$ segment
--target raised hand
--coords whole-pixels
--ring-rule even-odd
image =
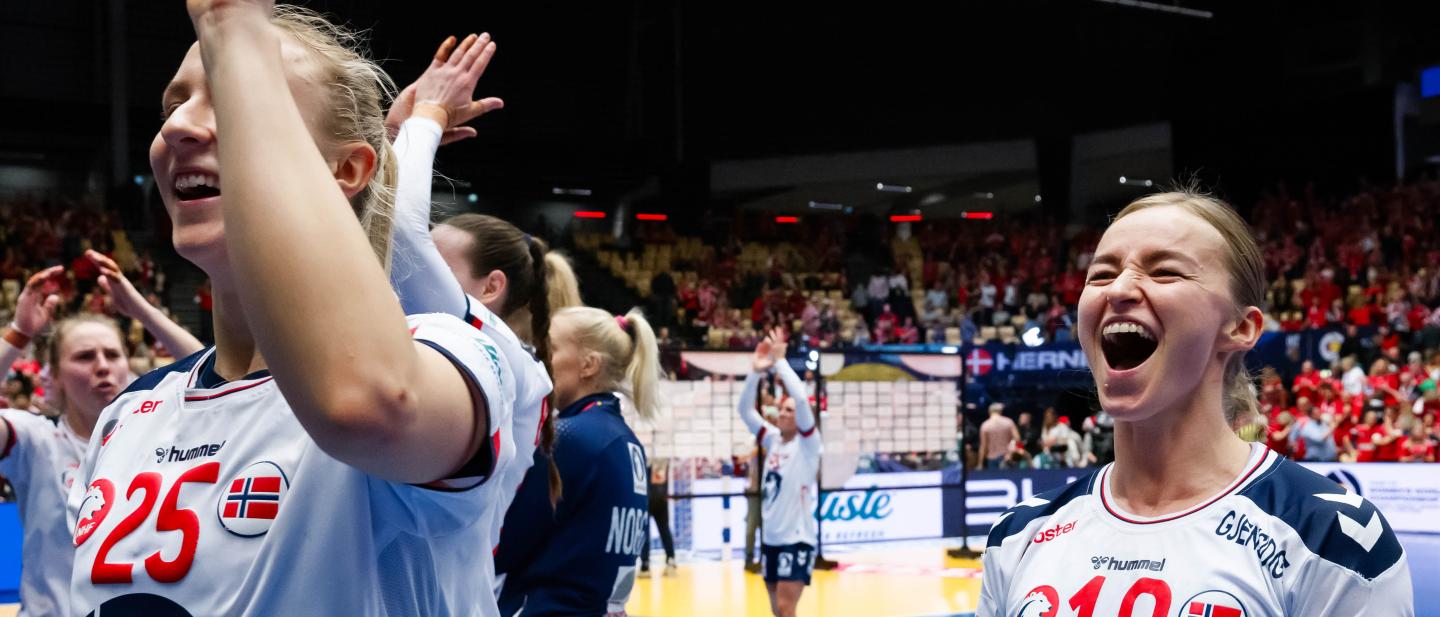
[[[267,18],[273,14],[275,4],[274,0],[187,0],[187,10],[198,35],[207,21],[212,23],[215,17],[227,12],[255,11]]]
[[[93,250],[86,250],[85,257],[99,268],[101,275],[98,279],[99,286],[109,295],[112,307],[122,315],[132,318],[138,318],[143,310],[148,310],[150,306],[143,296],[124,275],[117,264],[111,258]]]
[[[773,344],[770,338],[766,336],[757,346],[754,352],[752,363],[754,372],[759,373],[768,371],[775,363],[775,359],[773,355]]]
[[[54,319],[55,312],[61,301],[58,291],[60,281],[64,279],[65,273],[62,266],[54,266],[36,273],[30,277],[18,298],[13,325],[22,334],[32,338]]]
[[[448,37],[437,50],[431,64],[417,81],[400,92],[386,117],[386,124],[392,136],[398,134],[399,126],[414,113],[422,113],[440,123],[444,129],[441,141],[442,145],[472,137],[477,134],[474,128],[462,125],[488,112],[503,108],[504,103],[500,98],[490,97],[478,100],[471,99],[475,87],[493,57],[497,47],[488,34],[477,35],[471,34],[457,44],[455,37]]]
[[[771,343],[771,352],[772,361],[779,361],[786,357],[788,342],[786,333],[782,327],[776,326],[771,331],[767,338]]]

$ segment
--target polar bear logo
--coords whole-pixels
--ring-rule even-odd
[[[1048,586],[1039,586],[1026,595],[1017,613],[1017,617],[1055,617],[1057,611],[1055,607],[1058,603],[1058,594],[1054,589]]]

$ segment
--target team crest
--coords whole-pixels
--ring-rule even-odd
[[[1215,590],[1210,590],[1198,594],[1181,605],[1180,611],[1177,617],[1243,617],[1247,614],[1241,602],[1234,596],[1226,592]]]
[[[647,479],[649,475],[642,446],[633,442],[628,444],[631,466],[633,491],[639,495],[648,495],[648,490]]]
[[[1046,585],[1041,585],[1029,592],[1024,598],[1015,617],[1057,617],[1059,604],[1058,593],[1053,587]]]
[[[78,519],[74,536],[74,544],[79,547],[90,537],[103,521],[111,509],[113,504],[115,495],[114,486],[110,480],[101,478],[92,482],[87,491],[78,512]]]
[[[263,461],[250,465],[231,480],[217,503],[217,515],[222,526],[231,533],[243,537],[256,537],[266,534],[271,527],[288,490],[288,479],[281,468],[273,462]]]

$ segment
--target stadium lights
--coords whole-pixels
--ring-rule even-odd
[[[636,219],[642,221],[667,221],[669,216],[665,214],[643,213],[637,213],[635,216]]]
[[[576,218],[591,219],[605,219],[608,215],[602,211],[577,211],[573,214]]]
[[[963,219],[971,219],[986,220],[993,219],[995,213],[991,212],[977,212],[965,211],[960,214]]]
[[[467,197],[467,201],[473,204],[478,202],[478,195],[475,193],[470,193]]]
[[[810,201],[808,203],[808,207],[812,209],[836,211],[840,211],[844,210],[843,204],[826,202]]]
[[[775,216],[775,222],[779,224],[795,224],[799,222],[799,218],[795,216]]]
[[[993,192],[976,192],[972,194],[972,197],[978,199],[993,200],[995,196]]]
[[[572,188],[552,187],[552,194],[557,195],[584,196],[591,196],[593,190],[581,188]]]
[[[913,189],[909,186],[887,184],[882,182],[876,184],[876,190],[883,192],[900,193],[911,193]]]
[[[895,223],[914,222],[918,222],[922,221],[922,214],[911,214],[907,215],[890,215],[890,221]]]
[[[937,204],[945,200],[947,196],[941,193],[934,193],[925,197],[920,203],[921,206],[929,206]]]
[[[1119,183],[1123,185],[1134,186],[1140,186],[1149,187],[1153,186],[1153,181],[1148,179],[1127,178],[1127,176],[1119,176]]]
[[[1042,201],[1042,196],[1038,194],[1037,193],[1034,197],[1034,202],[1037,203],[1041,203]]]

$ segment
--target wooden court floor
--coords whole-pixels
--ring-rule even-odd
[[[980,587],[979,561],[946,558],[943,549],[922,547],[827,554],[842,565],[838,570],[816,571],[802,598],[797,613],[798,617],[840,616],[851,617],[887,617],[946,616],[974,611]],[[703,617],[770,616],[767,594],[760,576],[745,572],[738,561],[723,562],[703,561],[680,566],[674,577],[662,577],[657,570],[639,580],[626,610],[633,617]]]

